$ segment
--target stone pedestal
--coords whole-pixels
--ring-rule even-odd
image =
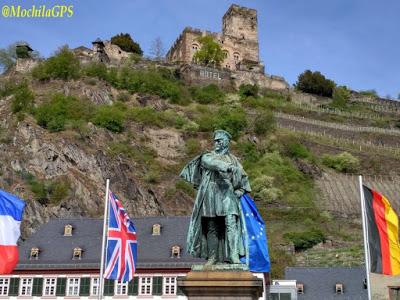
[[[263,290],[263,280],[255,276],[247,270],[245,265],[215,265],[210,267],[194,266],[187,276],[181,279],[178,279],[178,285],[187,297],[190,300],[208,300],[212,299],[233,300],[255,300],[262,296]]]

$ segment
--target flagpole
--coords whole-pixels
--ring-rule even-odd
[[[368,299],[371,300],[371,294],[370,275],[370,255],[368,241],[368,229],[366,221],[365,196],[364,198],[363,184],[362,177],[363,176],[359,175],[360,199],[361,197],[361,210],[363,229],[364,250],[365,256],[365,260],[367,285]]]
[[[99,284],[99,288],[98,299],[101,300],[103,297],[103,292],[104,278],[103,280],[104,266],[105,246],[106,239],[107,225],[108,212],[109,188],[109,179],[107,179],[106,182],[106,190],[105,201],[104,210],[103,227],[102,244],[101,257],[100,272],[99,277],[100,281]]]

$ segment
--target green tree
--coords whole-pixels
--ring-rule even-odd
[[[336,85],[333,81],[328,79],[318,71],[313,72],[309,70],[305,71],[299,75],[298,80],[295,85],[296,88],[304,92],[328,97],[332,97],[333,91]]]
[[[345,108],[351,95],[350,90],[348,90],[346,86],[337,86],[339,87],[335,87],[333,92],[332,99],[333,97],[332,106],[339,108]]]
[[[143,55],[143,52],[139,44],[134,41],[130,35],[131,34],[125,33],[126,34],[121,33],[121,34],[116,35],[111,38],[111,43],[118,46],[124,51],[132,53],[135,53],[141,56]]]
[[[194,54],[193,59],[194,62],[202,65],[216,67],[220,67],[221,63],[225,58],[225,54],[219,44],[210,36],[204,36],[197,39],[201,46],[200,50],[199,50]]]

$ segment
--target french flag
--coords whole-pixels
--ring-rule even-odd
[[[10,274],[18,263],[18,254],[17,241],[20,236],[20,226],[22,219],[23,211],[25,206],[25,202],[16,196],[8,193],[0,189],[0,274]]]

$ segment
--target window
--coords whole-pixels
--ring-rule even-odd
[[[389,287],[389,299],[392,300],[400,300],[400,287]]]
[[[152,231],[152,235],[160,235],[160,233],[161,225],[159,224],[153,224]]]
[[[152,293],[152,277],[139,277],[139,295],[151,295]]]
[[[55,296],[56,294],[56,283],[57,279],[55,278],[46,278],[44,279],[43,292],[43,296]]]
[[[180,246],[176,245],[172,247],[171,252],[173,258],[180,258]]]
[[[115,295],[127,295],[128,291],[128,282],[122,282],[115,280]]]
[[[344,292],[343,288],[343,284],[339,283],[337,283],[335,287],[336,294],[343,294]]]
[[[10,279],[8,278],[0,278],[0,296],[6,296],[8,295]]]
[[[76,247],[76,249],[75,247],[73,251],[73,255],[72,259],[75,260],[79,259],[80,261],[82,253],[82,249],[78,247]]]
[[[30,259],[33,260],[37,260],[39,257],[39,248],[35,247],[33,247],[32,249],[31,247],[30,255]]]
[[[68,224],[64,226],[64,236],[72,236],[72,225]]]
[[[176,286],[177,280],[176,282],[176,277],[164,277],[163,280],[163,295],[176,295]]]
[[[93,296],[98,296],[99,290],[99,278],[91,278],[91,290],[90,295]]]
[[[32,292],[33,278],[21,278],[20,289],[19,295],[22,296],[31,296],[32,294]]]
[[[80,280],[80,278],[67,278],[67,289],[66,296],[79,296]]]
[[[236,61],[237,63],[240,59],[240,56],[238,52],[235,52],[233,55],[235,63]]]
[[[267,299],[272,300],[291,300],[292,298],[290,293],[270,293],[269,298]]]
[[[224,57],[225,59],[229,58],[229,52],[227,50],[223,50]]]
[[[199,45],[194,43],[193,45],[192,43],[192,51],[195,52],[199,50]]]

